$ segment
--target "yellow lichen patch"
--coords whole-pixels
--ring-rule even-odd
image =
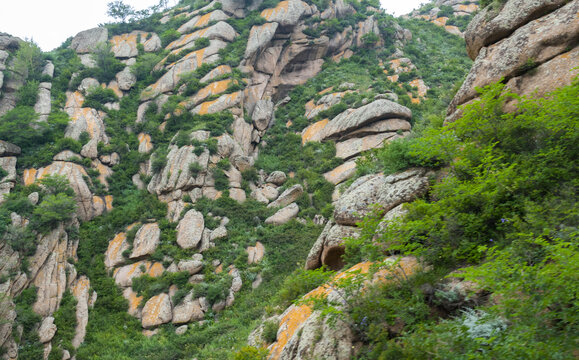
[[[353,161],[349,161],[324,174],[325,179],[330,182],[334,184],[336,184],[343,180],[344,174],[351,171],[356,168],[356,163]]]
[[[315,108],[316,105],[315,104],[314,100],[312,100],[308,101],[305,105],[305,108],[306,112],[307,112]]]
[[[25,169],[23,175],[24,182],[25,186],[28,186],[34,183],[36,179],[37,170],[33,168],[29,169]]]
[[[146,153],[152,150],[153,146],[151,142],[151,137],[149,134],[141,133],[138,135],[139,145],[139,150],[142,152]]]
[[[209,23],[210,19],[213,14],[213,12],[209,13],[208,13],[200,17],[198,21],[196,22],[194,26],[197,27],[205,27]]]
[[[318,94],[321,95],[325,94],[333,90],[333,87],[329,87],[319,92]]]
[[[289,8],[289,1],[285,0],[286,1],[282,1],[274,8],[266,9],[261,12],[261,17],[262,17],[269,21],[275,16],[279,15],[280,14],[287,13]]]
[[[315,137],[325,128],[325,126],[329,123],[329,119],[323,119],[307,127],[302,133],[302,144],[304,144],[309,141],[313,141],[320,140]]]
[[[152,277],[156,277],[161,276],[164,271],[164,268],[162,264],[158,262],[156,262],[151,265],[147,271],[147,274]]]
[[[461,11],[469,13],[472,13],[478,10],[479,6],[476,4],[473,3],[469,4],[459,4],[458,6],[458,10]]]
[[[438,26],[445,26],[447,22],[450,19],[447,17],[440,17],[436,19],[431,22]]]
[[[65,108],[78,108],[82,107],[83,104],[85,99],[81,92],[80,91],[76,91],[74,92],[69,94],[66,101]]]
[[[419,104],[421,103],[420,98],[414,98],[411,92],[409,92],[406,94],[410,97],[411,103],[415,104]]]
[[[78,298],[82,293],[83,292],[88,290],[90,286],[90,282],[88,278],[82,276],[76,283],[72,288],[72,292],[75,297]]]
[[[446,27],[445,25],[445,30],[450,33],[452,34],[461,36],[462,34],[462,33],[458,27],[453,25],[447,25]]]
[[[210,71],[206,77],[209,78],[206,80],[211,80],[222,75],[231,73],[232,71],[231,67],[227,65],[220,65]]]
[[[220,274],[223,270],[223,264],[220,264],[220,265],[216,267],[215,272],[215,274]]]
[[[390,80],[392,82],[398,82],[399,76],[398,74],[394,74],[396,75],[387,76],[388,80]]]
[[[107,195],[104,197],[105,201],[105,207],[107,211],[111,211],[113,208],[113,196],[111,195]]]
[[[409,84],[413,87],[417,88],[418,92],[418,95],[421,97],[426,97],[427,92],[429,89],[422,79],[413,79]]]
[[[137,296],[137,293],[133,291],[132,292],[132,288],[128,294],[127,299],[129,303],[129,307],[128,311],[131,315],[137,312],[138,308],[141,303],[143,299],[143,296]]]
[[[122,232],[120,232],[110,241],[106,252],[109,258],[116,259],[124,241],[126,240],[126,233]]]
[[[293,124],[294,123],[290,120],[289,119],[286,123],[286,128],[288,128],[292,126]]]
[[[138,222],[134,222],[136,223],[133,223],[127,226],[126,230],[129,231],[133,228],[138,225],[140,225],[140,223]]]
[[[231,94],[225,95],[215,100],[205,102],[200,105],[199,108],[198,114],[203,115],[211,113],[212,111],[211,107],[215,104],[220,103],[231,104],[235,102],[240,95],[240,92],[236,92]],[[222,110],[224,109],[219,109]]]
[[[94,209],[104,209],[105,205],[103,200],[101,197],[94,195],[92,199]]]
[[[420,15],[419,17],[425,20],[430,20],[430,16],[428,15]]]
[[[117,82],[111,82],[108,86],[109,89],[113,90],[113,91],[119,98],[123,97],[124,94],[123,93],[120,89]]]
[[[210,84],[199,90],[196,96],[196,98],[202,99],[225,92],[231,82],[231,79],[228,79],[219,81]]]

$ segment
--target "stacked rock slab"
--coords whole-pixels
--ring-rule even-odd
[[[536,90],[539,97],[561,86],[569,85],[574,77],[579,73],[578,39],[579,35],[579,1],[551,0],[547,1],[509,0],[498,10],[491,7],[484,8],[470,23],[465,33],[468,54],[475,61],[465,81],[449,105],[446,121],[453,121],[460,117],[462,113],[459,107],[470,103],[478,98],[477,87],[483,87],[502,80],[510,90],[523,95],[531,94]]]

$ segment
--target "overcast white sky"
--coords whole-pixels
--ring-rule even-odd
[[[68,38],[83,30],[95,27],[99,24],[111,21],[106,15],[107,5],[110,0],[2,0],[0,15],[0,32],[5,32],[23,39],[32,39],[45,51],[49,51],[57,47]],[[428,0],[381,0],[382,5],[388,12],[399,16],[409,12],[423,2]],[[137,9],[142,9],[158,3],[158,0],[124,0]],[[171,0],[174,5],[178,0]]]

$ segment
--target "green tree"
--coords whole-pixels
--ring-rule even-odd
[[[40,78],[42,67],[44,63],[42,51],[37,45],[32,42],[22,42],[17,52],[16,52],[14,64],[14,71],[22,76],[23,80],[30,78],[38,80]]]
[[[76,209],[76,203],[73,197],[70,196],[65,193],[59,193],[55,195],[52,194],[45,197],[41,204],[33,211],[33,222],[38,230],[43,231],[48,231],[58,225],[58,223],[72,219],[73,214]]]
[[[131,6],[125,3],[121,0],[118,0],[107,3],[107,15],[115,19],[120,20],[123,24],[126,20],[128,18],[135,15],[135,9]]]

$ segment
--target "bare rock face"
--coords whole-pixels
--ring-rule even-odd
[[[55,324],[54,323],[54,317],[49,316],[45,318],[42,322],[40,327],[38,331],[39,339],[40,343],[46,343],[51,341],[55,334],[57,330],[57,328]]]
[[[105,258],[104,263],[107,268],[111,268],[124,262],[125,260],[122,254],[124,251],[129,249],[129,245],[126,239],[126,234],[123,232],[117,234],[109,243],[107,250],[105,254]]]
[[[191,208],[184,216],[177,227],[177,242],[182,248],[187,249],[194,248],[198,246],[202,238],[204,227],[204,221],[203,214]]]
[[[204,183],[204,176],[209,160],[209,152],[205,151],[197,157],[194,152],[194,146],[185,146],[180,148],[171,144],[169,153],[167,156],[167,165],[158,173],[154,174],[147,188],[149,192],[159,194],[171,192],[178,189],[185,190],[189,190],[195,187],[201,187]],[[201,166],[202,170],[197,176],[193,176],[190,170],[190,165],[195,162]]]
[[[360,154],[365,151],[382,146],[385,141],[390,141],[400,137],[402,137],[393,131],[384,133],[369,135],[362,138],[353,138],[340,142],[336,143],[336,157],[344,159],[348,159]]]
[[[267,23],[263,25],[254,25],[251,30],[245,52],[245,58],[250,58],[256,54],[259,50],[264,50],[273,38],[277,29],[279,25],[276,21],[272,23]]]
[[[388,100],[380,99],[352,111],[347,111],[340,114],[330,121],[323,129],[323,134],[320,140],[329,139],[341,139],[345,135],[364,126],[369,125],[374,122],[391,118],[410,120],[412,115],[410,110],[403,106]],[[396,122],[397,126],[392,126],[391,129],[395,131],[402,127],[403,129],[407,127],[406,123]]]
[[[487,7],[478,13],[470,22],[464,35],[467,46],[467,52],[471,59],[475,60],[482,48],[492,44],[510,35],[518,28],[527,23],[553,11],[569,2],[565,0],[544,0],[540,1],[518,0],[509,0],[498,13],[491,7]]]
[[[204,312],[201,307],[200,303],[198,299],[192,299],[193,292],[189,292],[181,302],[173,308],[172,323],[175,324],[185,324],[194,321],[198,321],[203,320],[204,316]]]
[[[144,274],[148,274],[149,276],[156,277],[161,276],[165,269],[161,263],[152,263],[148,261],[138,261],[138,262],[115,269],[113,276],[116,284],[122,287],[128,287],[132,285],[133,278],[138,277]]]
[[[133,250],[130,256],[131,259],[140,257],[146,255],[151,255],[156,249],[159,243],[161,231],[156,223],[150,223],[142,226],[137,232],[134,239],[133,244]]]
[[[212,63],[218,60],[218,51],[227,46],[227,43],[219,40],[211,40],[210,45],[206,48],[191,52],[177,62],[154,84],[145,89],[141,95],[141,100],[148,100],[153,98],[159,94],[174,90],[182,76],[187,73],[194,71],[200,66],[205,63]]]
[[[108,29],[104,27],[95,28],[79,32],[72,40],[70,47],[78,53],[81,54],[85,53],[89,53],[93,51],[98,43],[102,43],[108,41]]]
[[[142,44],[145,51],[148,52],[154,52],[161,49],[161,41],[158,35],[154,33],[149,33],[141,31],[134,31],[130,33],[113,36],[110,41],[112,46],[111,50],[117,58],[130,58],[138,56],[138,49],[137,44]]]
[[[75,335],[72,341],[73,348],[78,348],[83,343],[86,333],[86,327],[88,323],[89,313],[89,309],[92,305],[90,294],[90,280],[84,276],[80,277],[72,287],[72,292],[77,301],[76,310],[76,317],[77,323],[75,331]]]
[[[287,189],[274,201],[268,205],[268,208],[273,208],[277,207],[286,206],[296,201],[303,193],[303,187],[299,184],[297,184]]]
[[[20,147],[16,145],[3,140],[0,140],[0,156],[4,157],[7,156],[16,156],[21,154],[21,149]]]
[[[284,224],[288,222],[292,219],[296,217],[299,212],[299,208],[296,203],[292,203],[279,210],[273,215],[267,218],[265,221],[266,224],[280,225]]]
[[[350,178],[355,175],[356,171],[356,162],[352,160],[340,165],[334,169],[326,173],[324,173],[324,177],[327,181],[332,183],[336,185]]]
[[[265,252],[265,248],[261,242],[257,241],[255,246],[248,246],[246,250],[248,254],[248,264],[253,264],[261,262],[264,256]]]
[[[268,128],[271,121],[273,117],[274,111],[274,103],[270,100],[260,100],[256,102],[255,107],[253,111],[252,116],[253,123],[256,129],[260,130],[264,130]]]
[[[542,65],[577,47],[577,38],[579,34],[579,19],[576,15],[579,11],[579,2],[572,1],[561,7],[562,1],[553,0],[541,2],[510,0],[496,17],[487,24],[486,19],[478,18],[478,22],[472,24],[467,35],[471,40],[470,51],[472,55],[478,54],[468,76],[450,104],[447,113],[447,121],[451,121],[460,116],[459,106],[477,98],[476,87],[483,87],[503,79],[508,82],[511,78],[523,75],[528,71],[527,83],[532,85],[534,81],[530,80],[533,74],[529,69]],[[484,47],[479,47],[493,39],[489,32],[493,25],[498,27],[502,36],[508,36]],[[481,33],[481,38],[477,37],[474,32]],[[519,89],[526,93],[531,92],[523,88]],[[573,77],[569,71],[568,78]],[[519,13],[522,9],[527,13]],[[573,64],[572,60],[569,65]]]
[[[283,0],[275,8],[262,10],[261,16],[270,22],[276,22],[283,26],[295,26],[297,23],[304,14],[309,14],[311,10],[308,4],[300,0]]]
[[[233,93],[220,96],[218,99],[210,101],[204,102],[194,108],[194,109],[190,111],[194,114],[198,114],[203,115],[215,113],[231,108],[241,103],[242,97],[242,93],[238,91]]]
[[[334,219],[339,224],[353,226],[371,211],[371,205],[378,204],[379,208],[385,211],[389,210],[404,202],[408,202],[424,194],[428,189],[428,180],[425,175],[425,171],[421,169],[411,169],[404,172],[388,176],[380,175],[370,175],[357,179],[335,204]]]
[[[162,293],[153,297],[147,301],[143,308],[142,313],[142,320],[141,320],[143,328],[149,328],[157,326],[166,323],[170,322],[172,319],[172,309],[169,294]]]
[[[220,21],[215,24],[207,28],[193,32],[193,33],[184,35],[169,44],[165,49],[179,51],[193,47],[194,47],[196,39],[205,38],[212,40],[220,40],[230,42],[234,40],[237,34],[231,25],[223,21]]]
[[[74,107],[72,108],[66,108],[65,110],[71,118],[71,121],[66,129],[65,136],[70,137],[76,140],[80,138],[81,134],[85,132],[89,134],[90,140],[87,144],[84,145],[81,151],[81,155],[92,158],[95,158],[99,155],[97,149],[99,141],[108,144],[109,140],[105,132],[105,126],[103,120],[106,114],[104,112],[89,108],[82,108]]]
[[[209,23],[213,22],[222,21],[229,19],[229,17],[221,10],[216,10],[209,13],[199,17],[199,15],[194,17],[181,26],[178,30],[181,33],[187,33],[195,29],[200,28],[206,27]]]
[[[30,278],[32,282],[37,288],[37,300],[33,307],[34,311],[43,316],[50,316],[57,310],[66,289],[68,283],[67,274],[69,272],[67,268],[67,260],[74,250],[74,244],[69,244],[67,233],[62,226],[43,236],[40,235],[37,249],[35,254],[30,262]]]

